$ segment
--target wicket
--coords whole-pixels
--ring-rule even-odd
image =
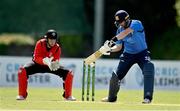
[[[85,83],[87,83],[87,88],[86,86],[87,89],[86,100],[89,101],[90,91],[90,83],[92,83],[92,101],[96,100],[94,99],[95,93],[95,62],[93,62],[90,66],[89,64],[87,65],[86,66],[85,61],[83,61],[83,70],[82,85],[82,101],[84,101],[85,91]],[[87,81],[85,80],[86,76],[86,72],[87,74]],[[92,81],[91,79],[92,77]]]

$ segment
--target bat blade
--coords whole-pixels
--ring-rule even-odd
[[[103,55],[99,50],[95,52],[88,57],[84,60],[86,65],[87,63],[89,65],[94,62]]]

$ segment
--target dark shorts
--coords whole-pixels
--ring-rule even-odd
[[[66,77],[69,71],[69,70],[64,68],[64,67],[61,66],[58,70],[54,71],[51,71],[48,66],[44,65],[40,65],[32,61],[32,62],[29,63],[24,65],[24,67],[26,71],[28,78],[30,74],[31,75],[38,73],[49,73],[57,75],[63,79],[64,81]]]

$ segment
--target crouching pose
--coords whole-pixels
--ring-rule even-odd
[[[66,100],[73,101],[77,100],[72,96],[72,91],[73,75],[72,71],[69,70],[62,67],[59,63],[61,52],[61,48],[57,42],[57,33],[55,30],[51,29],[52,30],[48,30],[46,34],[44,36],[44,38],[43,38],[38,41],[37,42],[34,51],[32,62],[26,64],[22,67],[19,68],[18,75],[18,84],[19,88],[18,93],[19,93],[16,99],[19,100],[24,100],[26,99],[28,95],[27,88],[28,84],[28,80],[29,76],[38,73],[51,73],[56,75],[63,79],[63,87],[64,91],[63,96],[65,99]]]
[[[154,64],[150,61],[150,57],[145,38],[145,34],[143,25],[142,24],[139,20],[131,20],[128,13],[124,10],[120,10],[116,12],[115,17],[115,24],[117,27],[117,35],[110,40],[111,41],[106,41],[102,47],[101,46],[100,51],[105,55],[106,55],[111,52],[116,52],[121,50],[124,44],[124,49],[122,54],[120,56],[120,60],[117,68],[116,71],[112,72],[112,76],[110,80],[109,91],[108,97],[102,99],[103,102],[115,102],[117,99],[117,94],[120,88],[120,82],[125,76],[133,64],[137,63],[141,69],[144,77],[144,95],[143,99],[144,99],[142,103],[151,103],[151,102],[153,98],[154,78]],[[113,43],[115,43],[115,46],[111,47],[112,46],[108,45]]]

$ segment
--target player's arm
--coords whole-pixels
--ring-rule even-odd
[[[41,41],[37,42],[34,50],[33,61],[39,64],[44,65],[43,60],[44,56],[43,58],[42,45],[41,47],[42,43],[40,42]]]
[[[122,44],[117,44],[119,45],[115,45],[111,48],[111,52],[117,52],[121,50],[122,48]]]
[[[53,54],[54,58],[53,61],[57,61],[58,60],[59,62],[61,54],[61,49],[62,48],[58,47],[57,48],[55,51],[54,56]]]
[[[126,29],[120,33],[116,35],[116,36],[111,39],[112,41],[116,42],[116,41],[124,39],[127,35],[133,32],[133,29],[129,28]]]
[[[117,52],[121,50],[122,48],[122,44],[118,44],[110,48],[111,47],[107,46],[107,42],[108,43],[107,41],[105,45],[104,43],[104,46],[103,46],[98,50],[94,53],[90,55],[90,56],[85,59],[84,58],[85,64],[90,64],[94,62],[100,57],[103,55],[110,55],[110,52]]]

